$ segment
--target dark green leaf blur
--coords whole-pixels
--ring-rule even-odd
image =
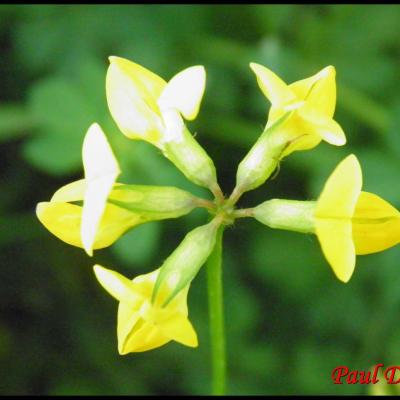
[[[180,219],[149,223],[132,230],[108,249],[97,251],[91,260],[82,250],[68,245],[51,235],[34,216],[36,203],[48,200],[58,187],[83,177],[81,148],[84,135],[91,122],[100,122],[124,170],[119,182],[175,186],[209,198],[209,194],[189,181],[152,146],[127,139],[119,132],[108,111],[105,94],[105,76],[110,54],[131,59],[167,79],[188,66],[202,64],[207,70],[207,88],[197,120],[187,125],[215,162],[221,186],[227,195],[233,189],[237,165],[264,128],[269,105],[258,87],[248,62],[264,64],[290,83],[313,74],[329,64],[337,69],[338,100],[335,118],[347,133],[348,145],[339,148],[322,143],[312,151],[298,152],[285,159],[276,178],[240,199],[240,206],[249,207],[275,197],[303,200],[315,199],[332,169],[347,155],[354,152],[362,163],[364,190],[376,193],[400,208],[400,7],[395,5],[205,5],[30,5],[2,5],[0,11],[0,389],[2,395],[203,394],[210,393],[211,365],[205,269],[200,271],[189,291],[189,313],[199,336],[200,348],[193,349],[172,343],[149,352],[119,356],[117,352],[116,325],[117,303],[99,286],[91,266],[96,262],[131,277],[154,270],[173,250],[187,232],[208,220],[205,212],[200,210]],[[352,384],[334,385],[331,378],[332,369],[341,365],[366,371],[376,364],[400,365],[400,246],[378,254],[358,257],[355,274],[347,285],[337,281],[314,236],[272,230],[254,220],[240,219],[224,233],[224,302],[227,325],[228,394],[366,394],[369,385]]]

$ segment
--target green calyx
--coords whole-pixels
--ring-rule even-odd
[[[315,213],[316,201],[300,201],[281,199],[273,199],[262,203],[253,209],[253,216],[260,222],[270,227],[270,228],[287,230],[305,233],[314,233],[315,229]]]

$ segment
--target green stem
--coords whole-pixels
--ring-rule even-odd
[[[245,218],[252,217],[254,216],[254,212],[252,208],[247,208],[249,209],[238,209],[233,212],[233,217],[236,218]]]
[[[219,205],[223,203],[224,199],[224,195],[218,183],[215,183],[210,189],[213,194],[214,195],[216,204]]]
[[[222,269],[222,242],[224,226],[220,226],[217,235],[216,243],[207,263],[208,289],[210,324],[211,347],[212,355],[212,395],[222,395],[225,393],[226,361],[224,327],[223,300]]]
[[[197,207],[206,208],[209,212],[214,213],[216,209],[214,202],[204,199],[196,197],[194,199],[194,203],[195,203]]]
[[[226,203],[229,206],[233,207],[237,202],[244,192],[237,186],[236,186],[233,191]]]

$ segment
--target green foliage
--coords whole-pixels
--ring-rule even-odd
[[[105,74],[109,54],[130,58],[168,79],[187,66],[203,64],[207,72],[207,87],[199,117],[187,125],[215,162],[223,191],[232,191],[237,166],[263,130],[269,108],[248,65],[252,61],[267,65],[288,82],[310,75],[330,64],[336,66],[338,86],[337,120],[345,130],[349,143],[341,149],[323,144],[311,151],[295,153],[282,163],[278,177],[240,200],[242,206],[254,206],[272,197],[316,198],[337,162],[353,151],[363,166],[364,189],[378,194],[399,208],[398,178],[400,147],[400,97],[398,74],[400,7],[393,5],[309,5],[97,5],[0,5],[1,78],[0,83],[0,134],[2,195],[0,199],[1,224],[0,239],[0,394],[23,395],[52,394],[209,394],[210,362],[205,274],[201,271],[192,285],[189,297],[190,317],[199,334],[200,347],[195,350],[172,344],[148,353],[123,356],[117,355],[115,331],[115,302],[103,293],[93,276],[92,265],[97,262],[132,277],[160,265],[189,230],[204,222],[204,215],[195,211],[179,221],[147,224],[132,230],[109,249],[98,252],[90,261],[80,249],[68,246],[50,235],[33,216],[36,202],[48,200],[57,187],[83,176],[81,156],[82,139],[91,122],[100,122],[122,166],[121,183],[175,186],[206,198],[210,195],[203,189],[193,185],[151,145],[125,139],[110,117],[105,98]],[[295,233],[273,231],[255,221],[240,220],[224,234],[224,281],[228,352],[228,394],[364,394],[367,389],[361,385],[333,385],[330,376],[333,368],[340,365],[366,370],[378,362],[395,365],[400,362],[398,248],[370,256],[358,257],[356,271],[349,285],[336,281],[314,237]]]

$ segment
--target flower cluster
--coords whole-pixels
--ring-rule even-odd
[[[123,234],[138,225],[151,221],[179,217],[187,214],[197,207],[205,207],[212,217],[209,223],[190,231],[158,269],[130,280],[117,272],[98,265],[94,266],[95,276],[103,287],[119,302],[117,329],[119,354],[151,350],[174,340],[194,348],[198,343],[196,332],[188,318],[187,297],[191,282],[214,249],[218,231],[238,218],[252,217],[271,228],[284,229],[316,235],[326,258],[338,279],[347,283],[353,274],[357,255],[379,252],[400,242],[400,212],[377,195],[362,191],[362,176],[360,164],[354,155],[349,155],[333,170],[316,202],[272,199],[248,209],[237,209],[236,205],[242,194],[260,186],[270,177],[282,159],[294,152],[312,149],[323,140],[333,145],[341,146],[347,142],[341,126],[333,119],[336,102],[335,68],[329,66],[312,76],[288,85],[266,67],[254,63],[250,64],[262,92],[271,103],[265,129],[238,167],[235,187],[230,197],[225,198],[218,184],[214,163],[190,132],[184,122],[196,119],[205,88],[206,76],[204,66],[194,66],[179,72],[168,82],[140,65],[119,57],[111,57],[106,79],[107,102],[112,116],[122,133],[130,139],[147,141],[158,148],[190,181],[208,189],[215,196],[213,201],[200,198],[178,188],[117,183],[120,170],[117,160],[101,127],[95,123],[88,129],[82,147],[84,178],[66,185],[56,191],[50,201],[37,204],[37,217],[48,230],[66,243],[83,248],[91,257],[94,250],[110,246]]]

